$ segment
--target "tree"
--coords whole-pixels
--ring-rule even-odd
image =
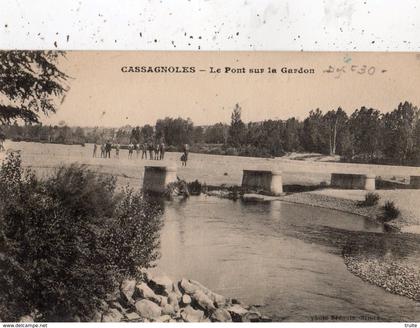
[[[311,110],[308,117],[304,120],[302,132],[302,143],[305,150],[311,152],[316,152],[325,154],[329,152],[329,143],[327,133],[327,129],[325,125],[324,115],[321,110],[317,109],[315,111]]]
[[[84,144],[86,140],[85,139],[85,135],[84,130],[80,127],[78,127],[74,130],[73,135],[73,142],[76,143],[80,144]]]
[[[138,125],[136,128],[132,129],[130,140],[131,142],[136,143],[134,144],[140,143],[141,139],[141,133],[140,128]]]
[[[157,120],[155,128],[157,141],[163,137],[168,145],[176,146],[180,146],[184,144],[191,144],[194,127],[192,122],[190,118],[184,119],[179,117],[175,119],[168,117],[164,119]]]
[[[246,127],[241,118],[241,107],[237,104],[236,104],[232,113],[231,118],[231,124],[229,128],[228,135],[228,144],[234,147],[237,147],[243,144],[244,140],[246,136]]]
[[[402,164],[414,159],[416,156],[415,152],[416,136],[416,129],[419,119],[419,109],[407,101],[399,104],[397,108],[391,112],[385,114],[382,119],[383,123],[382,137],[383,143],[383,151],[386,158],[391,159]]]
[[[198,126],[193,128],[192,138],[192,142],[195,143],[203,143],[204,139],[204,135],[203,128],[200,126]]]
[[[229,126],[229,125],[222,123],[218,123],[206,128],[206,129],[204,133],[204,139],[206,143],[217,144],[225,144],[227,141]]]
[[[142,137],[145,142],[150,140],[153,137],[154,131],[153,127],[148,124],[145,124],[141,129],[141,133]]]
[[[293,151],[298,151],[302,149],[301,141],[300,140],[300,136],[302,128],[302,123],[297,119],[293,117],[286,120],[284,126],[282,140],[283,138],[283,143],[284,151],[290,152]]]
[[[347,114],[339,107],[336,111],[332,110],[327,112],[324,116],[324,118],[326,125],[329,143],[329,151],[330,155],[336,155],[337,145],[341,140],[341,137],[346,126],[346,123],[348,119]]]
[[[416,124],[413,135],[414,146],[413,147],[414,154],[413,159],[415,165],[420,165],[420,118],[419,118],[416,123]]]
[[[372,161],[380,149],[381,115],[378,110],[371,108],[367,108],[363,106],[355,111],[350,117],[349,122],[349,128],[353,138],[354,151],[355,155],[361,157],[362,159]]]
[[[56,102],[64,99],[64,95],[68,88],[64,83],[69,77],[57,68],[57,61],[66,54],[63,52],[51,51],[47,52],[43,51],[0,51],[0,100],[0,123],[9,125],[12,121],[20,119],[29,123],[35,123],[39,122],[39,113],[47,114],[56,112]]]

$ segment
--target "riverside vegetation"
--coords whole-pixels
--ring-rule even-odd
[[[141,277],[138,268],[150,268],[159,256],[159,231],[161,226],[159,206],[148,201],[139,193],[127,188],[119,192],[115,192],[115,178],[97,175],[81,166],[74,165],[58,168],[48,179],[40,180],[30,171],[22,169],[20,155],[12,153],[3,162],[0,172],[0,316],[2,321],[17,321],[22,315],[35,314],[37,321],[73,321],[76,317],[89,322],[95,310],[108,295],[114,291],[122,279],[128,276]]]

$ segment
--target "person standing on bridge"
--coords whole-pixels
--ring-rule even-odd
[[[188,144],[184,144],[183,149],[183,155],[181,156],[182,166],[187,166],[188,156],[189,150],[189,146]]]
[[[105,143],[102,143],[101,146],[101,158],[105,158],[106,157],[105,154]]]
[[[147,161],[147,144],[145,141],[142,145],[142,154],[141,159],[146,159]]]
[[[117,142],[115,146],[115,154],[116,158],[119,158],[120,146],[121,145]]]
[[[159,146],[160,158],[160,160],[163,160],[164,159],[165,151],[165,145],[163,141],[162,141]]]
[[[138,160],[139,156],[141,150],[141,146],[140,143],[138,143],[135,145],[136,153],[136,157]]]
[[[110,141],[111,140],[107,140],[107,141],[105,145],[105,158],[111,158],[111,153],[112,145]]]
[[[131,141],[130,144],[128,146],[128,158],[131,159],[133,154],[134,146],[134,145]]]
[[[155,160],[159,160],[159,157],[160,147],[158,142],[156,142],[156,144],[154,146],[154,158]]]
[[[93,158],[96,158],[97,148],[98,147],[96,142],[94,143],[93,154]]]
[[[149,158],[151,160],[153,160],[153,155],[154,147],[152,142],[150,140],[148,144]]]

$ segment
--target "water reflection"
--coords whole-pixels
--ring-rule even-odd
[[[396,256],[415,259],[419,254],[419,242],[414,237],[383,233],[383,226],[361,217],[325,209],[279,202],[252,204],[199,196],[182,203],[177,201],[165,204],[164,227],[161,234],[162,257],[157,267],[175,278],[188,277],[198,280],[221,294],[238,298],[249,304],[264,304],[262,311],[273,316],[278,320],[310,321],[312,316],[325,314],[334,315],[378,315],[383,320],[420,320],[420,304],[411,300],[387,293],[380,288],[367,284],[347,271],[341,256],[342,250],[368,252],[383,256],[390,252]]]

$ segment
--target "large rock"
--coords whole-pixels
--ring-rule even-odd
[[[169,292],[168,299],[168,304],[170,304],[174,306],[179,304],[180,298],[181,300],[182,294],[179,298],[176,292],[171,292],[170,294]]]
[[[91,322],[101,322],[102,320],[102,314],[99,310],[95,310],[92,315],[90,319]]]
[[[173,291],[173,283],[172,281],[168,276],[164,275],[157,275],[153,277],[152,277],[149,282],[150,287],[158,294],[167,296],[169,293]]]
[[[126,312],[125,311],[125,310],[121,304],[117,301],[114,301],[109,304],[110,309],[111,308],[114,308],[121,312],[122,313]]]
[[[19,322],[34,322],[34,318],[30,315],[25,315],[21,317],[20,316]]]
[[[191,297],[200,307],[208,312],[214,311],[216,308],[214,305],[213,301],[201,290],[198,290],[192,294]]]
[[[122,297],[123,301],[129,304],[130,304],[134,303],[133,298],[132,298],[134,294],[136,285],[136,281],[132,279],[125,279],[121,284],[120,289],[121,299]]]
[[[196,285],[191,283],[190,281],[184,278],[180,281],[180,283],[179,284],[182,290],[183,291],[188,294],[191,295],[197,291],[198,290],[200,290],[200,287]]]
[[[159,317],[155,320],[158,322],[170,322],[171,318],[169,315],[163,315]]]
[[[186,322],[201,322],[203,319],[204,321],[204,312],[200,310],[197,310],[193,309],[189,304],[188,306],[182,309],[181,312],[181,318]]]
[[[199,282],[191,279],[187,280],[192,284],[195,285],[200,288],[203,292],[207,293],[211,292],[210,290]]]
[[[232,321],[237,322],[242,322],[243,320],[242,321],[243,316],[249,312],[239,304],[235,304],[231,306],[227,308],[227,309],[231,315],[232,319]]]
[[[212,321],[217,322],[231,322],[232,320],[230,313],[225,309],[219,308],[212,313],[212,314],[210,318]]]
[[[149,319],[155,319],[161,316],[161,308],[155,303],[149,300],[143,299],[144,300],[136,301],[135,306],[136,310],[141,317]]]
[[[120,322],[123,317],[123,313],[122,315],[121,312],[114,308],[110,308],[109,310],[105,312],[102,316],[102,322]]]
[[[242,316],[242,322],[260,322],[261,320],[261,314],[259,312],[249,311],[247,313]]]
[[[180,290],[179,287],[179,283],[177,282],[175,283],[173,283],[173,291],[176,295],[178,299],[179,302],[183,294]]]
[[[99,303],[99,308],[102,312],[107,311],[109,307],[108,303],[104,300],[100,300]]]
[[[171,315],[171,316],[175,314],[176,313],[176,309],[174,305],[168,304],[166,304],[166,305],[162,307],[162,314],[167,315]]]
[[[263,315],[262,315],[260,319],[260,322],[272,322],[272,319],[270,317]]]
[[[126,313],[126,317],[128,321],[136,321],[136,322],[141,320],[141,317],[135,312],[129,312],[131,313]]]
[[[163,307],[168,304],[168,297],[162,296],[160,296],[159,303],[160,306]]]
[[[184,305],[188,305],[190,304],[192,300],[190,296],[188,294],[184,294],[182,297],[182,304]]]
[[[159,302],[160,300],[160,298],[155,293],[146,283],[142,282],[142,283],[136,285],[135,288],[134,299],[136,300],[139,298],[147,299],[152,301],[155,302]]]
[[[216,293],[215,293],[197,281],[190,279],[189,282],[194,285],[196,286],[206,294],[217,306],[218,307],[220,307],[226,304],[227,302],[226,298],[223,296]]]

